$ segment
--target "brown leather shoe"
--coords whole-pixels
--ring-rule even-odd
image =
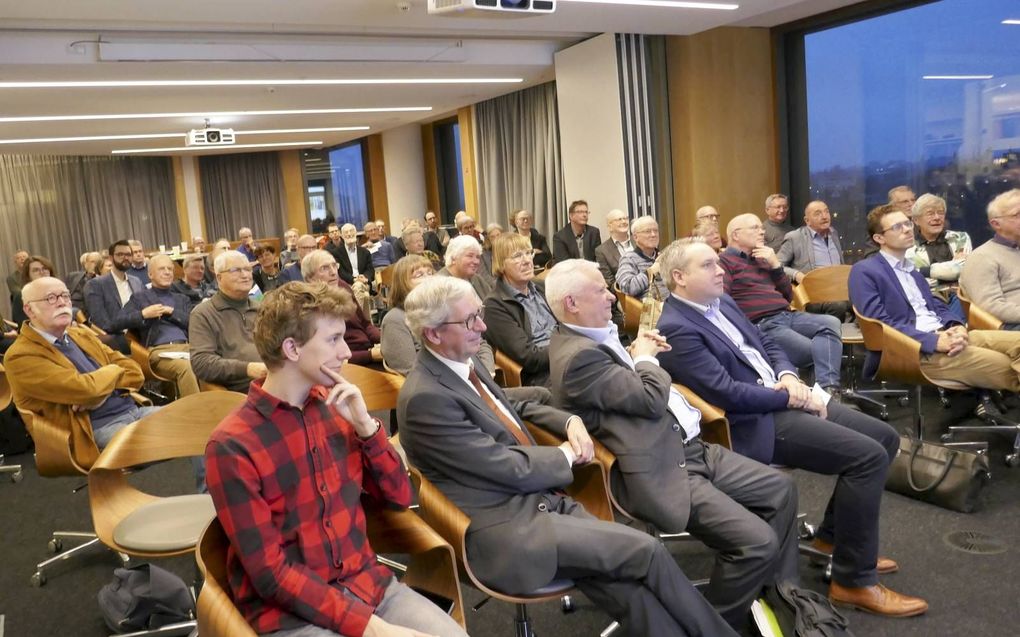
[[[898,564],[893,560],[887,557],[879,556],[877,560],[877,573],[882,574],[896,573],[899,569]],[[812,547],[821,552],[831,556],[834,548],[832,544],[824,541],[816,537],[812,542]]]
[[[906,617],[920,615],[927,611],[928,603],[923,599],[898,593],[879,584],[873,586],[856,588],[846,588],[832,581],[829,590],[829,599],[836,605],[849,607],[879,615],[891,617]]]

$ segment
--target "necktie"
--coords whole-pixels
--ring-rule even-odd
[[[484,401],[508,431],[521,446],[530,446],[531,442],[520,427],[514,422],[500,409],[481,383],[473,368],[469,372],[468,379]]]

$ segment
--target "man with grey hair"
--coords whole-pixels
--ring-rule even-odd
[[[69,273],[65,279],[65,282],[71,294],[73,308],[84,310],[84,288],[87,282],[91,280],[97,276],[96,267],[103,257],[99,252],[86,252],[81,255],[80,260],[82,270]]]
[[[138,279],[146,286],[150,283],[147,262],[143,244],[138,240],[129,238],[128,242],[132,252],[128,274]]]
[[[445,257],[445,266],[436,273],[445,276],[452,276],[469,282],[477,295],[484,300],[492,290],[493,284],[478,273],[481,264],[482,248],[474,238],[469,236],[457,236],[452,239],[447,246]]]
[[[303,281],[302,268],[302,263],[305,257],[317,249],[317,242],[315,236],[308,234],[304,234],[297,239],[296,248],[297,260],[284,267],[280,275],[280,285],[294,281]]]
[[[616,280],[616,275],[621,258],[634,249],[630,234],[630,225],[627,213],[619,209],[613,209],[607,215],[606,221],[609,236],[595,251],[595,258],[599,268],[610,289],[614,288]]]
[[[987,211],[988,221],[995,234],[990,240],[976,249],[970,256],[960,278],[960,284],[963,291],[974,303],[1003,322],[1003,329],[1020,330],[1020,189],[1013,189],[999,195],[988,204]]]
[[[197,253],[204,253],[206,249],[207,245],[205,238],[200,235],[196,235],[192,237],[190,248]]]
[[[697,209],[695,217],[695,225],[696,225],[704,220],[708,220],[718,226],[720,221],[720,215],[716,208],[710,205],[706,205]]]
[[[30,256],[27,250],[19,249],[14,252],[13,258],[14,268],[8,276],[6,280],[7,285],[11,299],[13,299],[16,293],[21,291],[24,282],[21,277],[21,269]]]
[[[487,375],[474,372],[480,364],[475,358],[486,328],[481,312],[481,303],[467,282],[453,277],[429,277],[412,290],[405,301],[406,322],[423,346],[417,362],[400,391],[398,417],[402,443],[411,464],[472,519],[465,541],[473,570],[486,585],[511,595],[531,594],[557,579],[568,579],[634,635],[737,635],[688,581],[661,542],[646,533],[594,518],[560,489],[572,482],[571,466],[592,460],[593,446],[581,418],[542,404],[511,400]],[[523,422],[530,421],[568,440],[557,447],[536,445]]]
[[[765,231],[765,245],[778,252],[786,235],[794,230],[793,226],[788,221],[789,209],[789,199],[785,194],[775,193],[768,196],[765,201],[765,219],[763,223]]]
[[[659,362],[675,382],[683,383],[705,400],[724,409],[730,422],[732,450],[760,462],[798,468],[838,477],[815,542],[815,548],[833,556],[829,600],[890,617],[905,617],[925,613],[929,605],[922,599],[898,593],[880,585],[878,575],[899,570],[895,561],[879,556],[879,523],[881,503],[888,468],[899,447],[899,434],[887,424],[844,406],[802,383],[788,357],[767,333],[755,327],[725,290],[722,256],[698,240],[680,240],[667,248],[662,260],[671,293],[664,306],[658,326],[670,347],[658,354]],[[736,218],[730,225],[748,223],[749,219]]]
[[[284,247],[280,254],[280,262],[281,268],[285,267],[289,264],[299,260],[297,253],[296,246],[299,235],[297,228],[291,227],[284,234]]]
[[[364,224],[363,229],[363,233],[365,242],[361,245],[371,254],[373,268],[379,270],[396,262],[393,244],[383,239],[381,235],[379,223],[370,221]]]
[[[159,254],[153,256],[149,262],[150,288],[134,293],[119,314],[115,323],[116,328],[130,330],[149,351],[149,365],[156,374],[172,380],[176,385],[178,398],[198,392],[199,386],[188,359],[181,355],[189,352],[188,334],[191,305],[187,297],[172,290],[174,263],[168,255]]]
[[[188,299],[191,309],[214,295],[218,289],[214,279],[211,283],[206,277],[206,257],[202,254],[191,254],[183,258],[182,265],[182,278],[175,281],[171,287],[174,292],[184,295]]]
[[[256,246],[252,230],[247,227],[243,227],[238,230],[238,238],[240,242],[237,251],[244,255],[250,262],[254,262],[257,260],[254,252]]]
[[[936,195],[927,193],[920,196],[915,202],[908,213],[914,223],[915,231],[915,245],[906,251],[906,256],[929,282],[933,284],[933,292],[944,291],[947,284],[958,280],[967,258],[972,251],[972,242],[967,232],[950,230],[948,226],[946,200]],[[955,300],[955,293],[949,292],[942,297],[952,296]]]
[[[909,186],[904,185],[900,185],[894,187],[888,191],[888,204],[892,205],[898,210],[909,216],[914,205],[917,199],[915,193]]]
[[[622,256],[616,275],[616,284],[623,293],[640,299],[649,289],[650,280],[654,282],[656,295],[661,299],[666,297],[666,289],[659,274],[659,232],[658,223],[652,216],[643,216],[634,220],[631,225],[631,233],[635,246],[634,250]]]
[[[214,265],[219,290],[209,301],[196,307],[190,317],[190,342],[191,364],[197,379],[225,386],[232,391],[247,392],[250,380],[266,377],[266,366],[261,362],[253,340],[253,330],[259,302],[248,295],[253,285],[253,266],[240,251],[227,250],[215,258]]]
[[[700,414],[671,383],[670,375],[660,367],[656,355],[670,348],[656,330],[642,331],[629,350],[624,348],[610,319],[613,296],[594,265],[577,259],[556,264],[546,278],[546,296],[559,322],[549,345],[553,404],[583,418],[589,432],[617,456],[610,481],[615,497],[629,514],[667,534],[687,531],[718,551],[712,579],[704,595],[737,632],[746,629],[751,604],[764,585],[780,580],[797,583],[796,486],[788,476],[724,448],[701,441]],[[638,459],[644,464],[641,471],[634,471]]]

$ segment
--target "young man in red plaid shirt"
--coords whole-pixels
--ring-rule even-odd
[[[352,354],[343,339],[346,318],[356,310],[350,293],[335,287],[294,282],[272,291],[262,302],[254,328],[254,342],[269,371],[265,379],[252,382],[246,402],[218,426],[207,445],[207,483],[221,523],[230,541],[226,562],[230,591],[237,607],[258,634],[276,637],[378,636],[391,637],[467,637],[463,629],[440,608],[397,581],[389,570],[379,564],[367,540],[365,516],[359,500],[363,493],[405,509],[412,500],[407,475],[380,422],[369,416],[360,390],[341,376],[340,369]]]

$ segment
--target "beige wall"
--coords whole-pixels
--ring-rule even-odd
[[[417,124],[411,124],[385,131],[381,135],[386,178],[386,187],[390,219],[387,229],[392,233],[399,232],[401,220],[408,216],[423,216],[427,206],[421,125]]]
[[[667,56],[675,204],[678,236],[687,235],[693,227],[695,209],[708,203],[720,210],[722,227],[734,216],[748,212],[763,214],[765,196],[777,190],[779,180],[773,61],[770,35],[767,29],[725,27],[694,35],[667,38]]]

